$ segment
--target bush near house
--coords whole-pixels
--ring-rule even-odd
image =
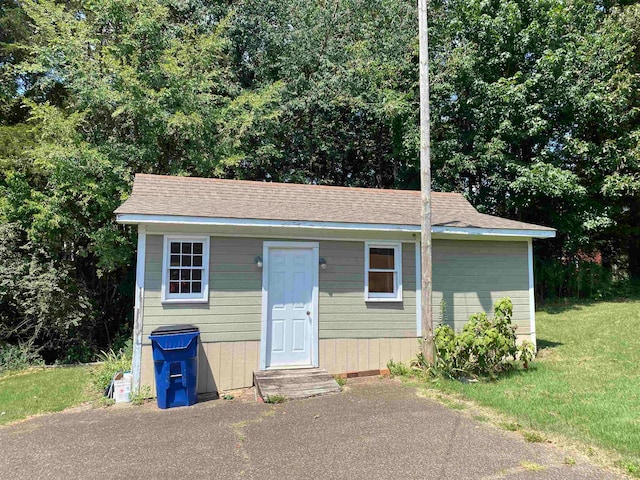
[[[130,371],[132,363],[132,341],[130,338],[122,348],[117,351],[111,350],[101,352],[98,356],[99,361],[102,362],[91,370],[91,381],[94,387],[97,391],[102,392],[109,386],[111,381],[116,373],[121,372]]]
[[[474,314],[464,326],[461,332],[457,333],[448,325],[439,326],[435,332],[436,365],[431,369],[434,373],[456,378],[463,376],[490,376],[522,367],[526,368],[533,357],[534,349],[530,342],[526,341],[518,346],[516,342],[516,326],[512,324],[513,304],[509,298],[504,298],[495,303],[493,319],[484,312]]]
[[[534,356],[534,347],[528,340],[519,345],[516,341],[516,326],[512,324],[513,304],[509,298],[505,297],[497,302],[494,307],[494,314],[491,319],[485,312],[475,313],[464,326],[461,332],[457,333],[448,325],[441,325],[434,331],[436,361],[432,366],[427,363],[422,353],[418,354],[416,359],[412,361],[412,371],[392,361],[388,365],[390,372],[395,375],[414,373],[430,376],[452,378],[485,376],[492,377],[500,373],[527,367]]]

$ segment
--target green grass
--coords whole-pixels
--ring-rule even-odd
[[[60,411],[88,400],[87,386],[89,382],[89,367],[70,367],[68,368],[42,369],[33,369],[6,375],[0,377],[0,425],[22,419],[32,415]]]
[[[514,418],[522,431],[531,429],[576,440],[581,443],[616,452],[622,457],[618,463],[630,473],[640,473],[640,300],[607,302],[548,308],[536,315],[539,357],[529,372],[512,374],[497,381],[465,384],[453,381],[438,381],[437,386],[449,393],[455,393]]]

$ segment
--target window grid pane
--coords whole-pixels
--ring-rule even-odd
[[[202,279],[204,271],[203,262],[203,242],[182,241],[184,242],[170,242],[169,294],[175,295],[197,293],[202,293]]]

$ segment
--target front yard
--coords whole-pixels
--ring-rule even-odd
[[[462,383],[455,381],[439,381],[433,384],[435,389],[464,398],[496,412],[504,418],[503,427],[524,432],[541,432],[542,438],[534,434],[530,439],[561,438],[576,442],[588,453],[594,447],[627,472],[640,476],[640,300],[573,305],[547,309],[537,314],[537,323],[539,354],[530,371],[513,374],[496,382]],[[0,426],[32,415],[58,411],[97,398],[91,387],[90,367],[35,369],[0,377]]]
[[[600,447],[616,457],[615,462],[630,473],[640,476],[640,300],[573,305],[546,309],[537,313],[538,358],[530,372],[514,374],[497,382],[463,383],[451,381],[439,381],[436,386],[448,393],[454,393],[511,417],[516,422],[511,428],[537,430],[551,436],[557,435],[577,441],[586,446]]]

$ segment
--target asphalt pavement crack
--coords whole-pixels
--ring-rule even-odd
[[[245,468],[241,468],[239,474],[243,477],[250,465],[250,457],[246,449],[245,444],[247,440],[246,427],[253,424],[259,424],[267,418],[275,416],[275,407],[272,406],[269,410],[261,412],[256,418],[249,420],[244,420],[231,424],[230,427],[233,431],[237,442],[235,446],[235,450],[236,452],[242,460]]]

